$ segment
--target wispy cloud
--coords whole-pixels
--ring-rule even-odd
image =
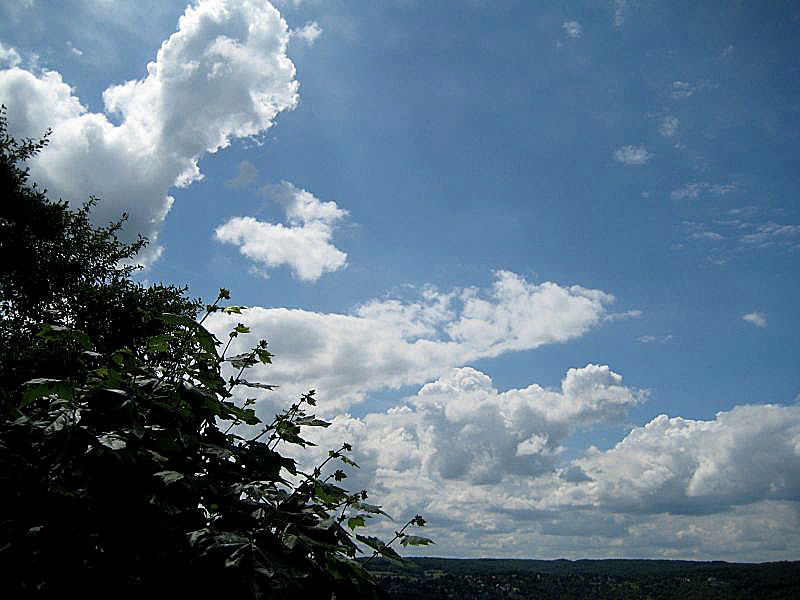
[[[684,100],[689,98],[699,91],[716,88],[718,84],[705,80],[696,83],[692,83],[678,80],[672,83],[670,95],[674,100]]]
[[[766,327],[767,323],[766,316],[761,313],[757,312],[753,312],[744,315],[740,318],[745,321],[751,323],[756,326],[762,328]]]
[[[637,338],[636,337],[636,341],[646,344],[655,343],[666,343],[672,340],[674,335],[669,334],[665,336],[644,335]]]
[[[752,226],[756,229],[751,233],[745,234],[740,237],[739,241],[745,244],[765,247],[783,242],[793,242],[796,238],[800,237],[800,226],[796,225],[788,225],[768,222]]]
[[[662,136],[670,138],[675,136],[678,130],[680,123],[679,119],[674,116],[669,115],[662,118],[658,130]]]
[[[290,30],[291,36],[301,40],[310,46],[314,44],[317,39],[323,32],[319,25],[314,21],[306,23],[302,28]]]
[[[0,41],[0,65],[10,67],[16,67],[23,61],[14,47],[7,47]]]
[[[73,45],[71,41],[67,41],[66,44],[70,52],[74,55],[78,57],[84,56],[83,55],[83,51]]]
[[[258,178],[258,169],[248,160],[243,160],[237,164],[237,174],[233,178],[226,180],[225,185],[229,187],[238,188],[243,188],[252,184]]]
[[[734,182],[725,184],[714,184],[705,181],[688,183],[670,193],[671,200],[695,200],[705,195],[722,196],[732,193],[738,189],[738,184]]]
[[[567,21],[562,24],[562,27],[566,33],[570,38],[576,39],[581,37],[583,32],[583,26],[577,21]]]
[[[645,146],[640,146],[626,145],[614,151],[613,155],[615,160],[626,165],[643,165],[650,161],[654,155],[646,150]]]
[[[683,221],[686,242],[702,242],[709,263],[721,265],[729,263],[739,255],[757,250],[762,251],[772,250],[774,252],[800,250],[800,225],[784,224],[769,220],[758,222],[754,220],[766,210],[751,206],[727,210],[723,218],[714,219],[709,222]],[[773,216],[781,211],[771,210]],[[680,245],[676,249],[684,247]]]
[[[626,18],[627,6],[627,0],[612,0],[611,3],[614,13],[614,23],[616,27],[620,27],[624,22]]]

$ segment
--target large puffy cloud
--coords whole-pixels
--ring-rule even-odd
[[[593,452],[575,462],[590,479],[577,485],[575,489],[583,500],[618,511],[686,514],[722,511],[732,506],[764,500],[800,500],[800,406],[746,405],[718,413],[714,421],[691,420],[660,415],[642,427],[635,428],[613,448],[605,452]]]
[[[305,459],[323,461],[328,449],[348,440],[354,446],[354,458],[361,466],[348,481],[352,489],[367,488],[390,513],[401,519],[420,511],[427,517],[440,554],[461,556],[622,557],[639,556],[704,559],[765,560],[784,559],[800,542],[800,406],[742,405],[706,421],[658,416],[642,427],[634,427],[618,444],[604,452],[591,447],[582,457],[572,460],[562,447],[575,443],[569,436],[585,427],[624,423],[627,411],[642,399],[642,392],[623,385],[622,377],[607,366],[593,365],[568,370],[558,390],[535,385],[498,392],[487,375],[471,367],[452,369],[398,405],[380,413],[338,416],[331,427],[310,435],[321,445]]]
[[[318,389],[324,406],[339,407],[362,401],[368,391],[424,383],[436,378],[450,368],[510,351],[532,349],[548,343],[562,342],[579,336],[602,321],[614,297],[606,293],[577,286],[563,287],[553,283],[531,284],[512,272],[499,271],[490,291],[471,288],[442,292],[427,288],[416,302],[388,300],[367,302],[350,314],[325,314],[296,309],[255,307],[247,309],[243,315],[212,315],[206,323],[223,339],[239,320],[246,322],[257,337],[268,339],[277,359],[268,369],[258,370],[254,376],[282,386],[286,394],[293,394],[305,387]],[[246,336],[235,339],[232,352],[246,351],[249,341]],[[318,211],[320,207],[304,206],[301,211]]]
[[[290,226],[259,221],[253,217],[233,217],[215,230],[215,237],[218,241],[238,245],[242,254],[250,259],[267,267],[288,265],[299,279],[306,281],[316,281],[325,272],[337,271],[345,266],[347,255],[330,243],[334,224],[346,216],[348,212],[339,208],[335,202],[322,202],[310,193],[283,181],[279,186],[266,186],[266,194],[273,196],[284,206]],[[246,169],[239,177],[247,173]]]
[[[195,7],[189,6],[179,20],[178,30],[163,43],[154,62],[147,64],[147,77],[107,88],[103,94],[106,113],[89,113],[58,73],[49,70],[39,75],[17,68],[0,71],[0,98],[8,107],[9,129],[16,136],[38,137],[47,126],[54,129],[49,146],[31,163],[32,177],[54,195],[80,205],[90,194],[103,198],[94,215],[99,222],[116,219],[125,210],[129,214],[128,235],[140,232],[154,239],[173,201],[167,190],[174,186],[186,186],[202,177],[197,162],[202,154],[216,151],[228,145],[232,139],[256,135],[270,128],[278,113],[296,106],[298,85],[293,64],[285,53],[290,34],[286,23],[269,3],[255,0],[200,0]]]

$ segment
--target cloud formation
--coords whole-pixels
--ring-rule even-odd
[[[0,41],[0,65],[11,67],[15,67],[22,62],[21,58],[17,51],[13,48],[4,46]]]
[[[650,161],[654,155],[646,150],[645,146],[640,146],[626,145],[615,150],[613,154],[615,160],[626,165],[643,165]]]
[[[751,323],[756,326],[762,328],[766,327],[767,323],[767,318],[761,313],[757,312],[753,312],[743,315],[741,318],[745,321]]]
[[[674,137],[678,130],[680,123],[679,119],[675,116],[667,115],[660,122],[658,130],[661,135],[665,137]]]
[[[670,194],[671,200],[695,200],[707,195],[716,196],[723,196],[732,193],[738,189],[738,185],[734,182],[726,184],[714,184],[704,181],[699,182],[690,182],[679,188],[674,190]]]
[[[603,506],[619,512],[702,514],[721,512],[733,506],[765,500],[800,500],[800,406],[744,405],[717,414],[712,422],[660,415],[642,427],[634,428],[622,441],[606,452],[589,451],[586,457],[573,462],[592,480],[578,484],[573,490],[565,490],[565,497]]]
[[[239,320],[246,322],[256,339],[266,338],[278,358],[268,369],[257,369],[254,376],[281,386],[283,400],[306,388],[316,388],[326,411],[362,402],[367,392],[429,382],[453,367],[460,367],[482,358],[496,357],[506,352],[531,349],[576,338],[602,322],[613,296],[602,291],[573,286],[563,287],[551,282],[532,284],[514,273],[498,271],[491,289],[464,288],[443,292],[427,287],[414,301],[374,300],[357,307],[352,314],[328,314],[296,309],[252,307],[241,316],[214,314],[206,322],[223,340]],[[245,352],[252,341],[243,336],[235,340],[231,352]],[[322,209],[312,204],[297,208],[313,212]]]
[[[323,273],[335,271],[345,267],[347,255],[332,244],[331,239],[334,225],[348,214],[346,210],[340,209],[335,202],[322,202],[310,193],[286,181],[277,186],[265,186],[266,194],[272,196],[284,206],[289,224],[288,226],[259,221],[253,217],[234,217],[215,229],[214,236],[217,241],[237,245],[241,253],[251,260],[267,268],[272,268],[287,265],[300,280],[312,282],[318,280]],[[238,176],[232,180],[238,184],[244,179],[252,180],[249,166],[240,164]]]
[[[286,23],[270,4],[253,0],[200,0],[196,6],[188,6],[178,23],[178,29],[161,46],[154,61],[148,64],[146,77],[107,88],[103,94],[105,113],[90,113],[56,71],[37,74],[17,68],[0,71],[0,97],[8,107],[9,128],[14,136],[38,137],[47,126],[54,130],[49,146],[31,164],[32,177],[52,194],[79,206],[91,194],[102,198],[94,213],[100,223],[116,219],[126,210],[130,216],[126,231],[131,237],[140,232],[154,240],[174,200],[167,192],[173,186],[184,187],[202,178],[198,163],[199,157],[228,146],[233,139],[258,135],[271,127],[278,113],[296,107],[298,85],[293,64],[285,53],[290,34]],[[153,246],[145,260],[156,258],[159,249]]]
[[[315,21],[306,23],[302,28],[292,30],[290,35],[294,38],[300,39],[308,45],[312,46],[323,31]]]
[[[576,39],[581,37],[583,32],[583,26],[579,22],[575,21],[567,21],[562,24],[562,27],[567,35],[571,38]]]
[[[624,423],[628,411],[646,396],[643,392],[623,385],[622,377],[604,365],[569,369],[556,391],[535,384],[499,393],[485,373],[469,367],[451,369],[400,404],[380,413],[338,416],[330,428],[317,433],[319,458],[344,439],[353,443],[355,460],[363,467],[353,473],[352,485],[375,490],[385,508],[397,516],[423,511],[441,551],[469,556],[513,556],[518,555],[563,556],[565,549],[580,557],[604,556],[617,547],[621,557],[636,554],[684,558],[735,557],[762,560],[781,556],[786,545],[800,540],[797,503],[800,498],[800,406],[749,405],[718,413],[713,420],[695,420],[659,415],[643,426],[633,427],[622,440],[605,452],[592,447],[571,461],[564,449],[575,433],[587,427]],[[777,539],[776,555],[769,552]]]

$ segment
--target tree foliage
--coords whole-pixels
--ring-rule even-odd
[[[44,191],[29,181],[29,172],[23,165],[46,145],[49,132],[40,140],[16,140],[8,134],[4,106],[0,111],[0,255],[5,258],[0,263],[0,355],[0,415],[4,412],[6,392],[35,376],[62,377],[75,366],[65,361],[68,357],[36,335],[43,323],[72,327],[88,334],[99,351],[108,352],[125,346],[138,350],[147,338],[168,331],[160,319],[161,312],[167,311],[187,316],[195,316],[203,303],[185,297],[186,289],[168,285],[143,286],[132,280],[135,256],[147,243],[142,237],[131,243],[124,243],[117,237],[126,217],[102,227],[92,226],[89,216],[96,199],[92,198],[78,210],[72,212],[65,201],[51,202]]]
[[[247,368],[273,360],[266,341],[258,342],[249,353],[227,356],[231,340],[250,331],[242,323],[229,333],[225,346],[203,326],[206,316],[219,311],[241,315],[241,307],[224,306],[230,295],[224,288],[198,321],[198,303],[185,297],[185,288],[159,286],[145,288],[131,281],[132,268],[120,263],[133,258],[145,241],[123,244],[115,237],[121,223],[98,229],[87,220],[91,204],[74,213],[63,203],[50,203],[20,165],[42,147],[44,142],[17,142],[7,135],[4,115],[0,114],[0,168],[5,199],[0,220],[4,250],[20,243],[24,262],[4,265],[0,277],[0,320],[5,341],[0,369],[3,412],[0,427],[0,563],[7,597],[51,597],[74,593],[80,597],[153,598],[193,596],[206,597],[282,598],[302,593],[305,598],[378,598],[384,596],[357,557],[362,547],[374,555],[403,561],[390,544],[426,545],[429,539],[406,534],[407,527],[425,525],[421,516],[414,516],[389,543],[356,532],[372,517],[386,515],[379,506],[369,503],[367,490],[352,492],[342,487],[346,469],[356,467],[346,442],[308,472],[280,451],[287,444],[305,448],[304,428],[330,425],[311,413],[317,402],[311,390],[268,423],[259,420],[251,399],[235,402],[236,389],[271,389],[271,385],[246,380]],[[36,273],[38,281],[26,281],[24,268]]]

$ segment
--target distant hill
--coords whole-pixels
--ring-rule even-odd
[[[402,568],[383,560],[371,561],[369,567],[393,600],[456,599],[460,600],[485,599],[554,599],[561,600],[590,598],[607,599],[760,599],[800,599],[800,562],[742,563],[657,560],[555,560],[469,559],[413,558],[416,568]]]

